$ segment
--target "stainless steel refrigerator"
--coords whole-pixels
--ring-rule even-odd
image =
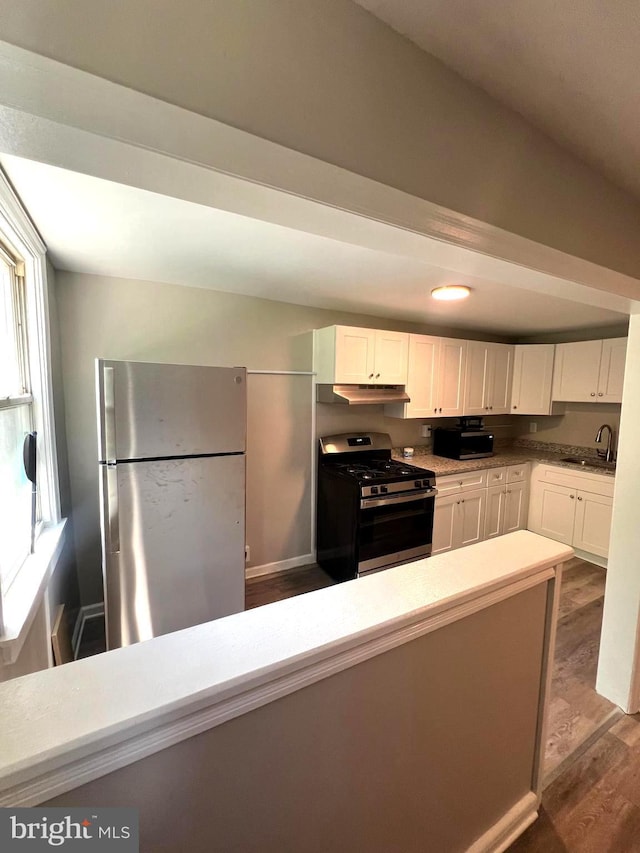
[[[246,369],[145,363],[97,359],[96,368],[103,570],[108,649],[114,649],[244,610],[246,391]]]

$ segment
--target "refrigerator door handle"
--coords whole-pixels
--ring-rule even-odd
[[[107,464],[103,466],[104,487],[103,490],[103,517],[105,521],[106,533],[106,551],[109,553],[116,553],[120,551],[119,514],[118,485],[118,475],[116,466]]]
[[[115,381],[114,368],[105,366],[103,369],[103,414],[104,436],[104,458],[107,463],[115,462],[116,458],[116,439],[115,416]]]

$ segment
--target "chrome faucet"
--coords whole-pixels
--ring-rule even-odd
[[[594,441],[599,444],[602,440],[602,436],[603,430],[608,429],[608,437],[606,451],[597,450],[597,455],[609,462],[613,461],[613,452],[611,447],[613,431],[609,424],[604,424],[599,427]]]

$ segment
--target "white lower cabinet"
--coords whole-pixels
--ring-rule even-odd
[[[484,530],[487,496],[487,489],[478,490],[446,495],[441,498],[437,497],[434,518],[433,543],[432,554],[440,553],[481,541],[484,537]]]
[[[484,538],[488,539],[525,528],[527,521],[529,465],[525,463],[520,465],[488,470],[488,496]]]
[[[432,554],[437,554],[520,529],[526,527],[529,463],[519,465],[469,472],[465,474],[437,477],[436,484],[438,491],[435,507]]]
[[[534,468],[531,485],[531,498],[528,528],[532,531],[572,546],[585,552],[604,558],[608,556],[613,497],[613,478],[602,475],[574,472],[552,466],[538,465]]]

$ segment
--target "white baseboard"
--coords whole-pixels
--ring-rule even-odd
[[[74,659],[77,659],[84,629],[85,624],[89,619],[98,618],[104,615],[104,603],[98,603],[81,607],[77,616],[72,636],[72,646]]]
[[[608,559],[592,553],[584,551],[578,548],[574,548],[575,555],[580,558],[599,566],[607,570],[608,564]]]
[[[315,562],[315,558],[313,554],[309,553],[288,559],[246,568],[244,576],[248,579],[270,574],[284,572],[301,566],[310,564]]]
[[[502,853],[537,819],[539,800],[533,792],[529,792],[468,848],[467,853]]]

